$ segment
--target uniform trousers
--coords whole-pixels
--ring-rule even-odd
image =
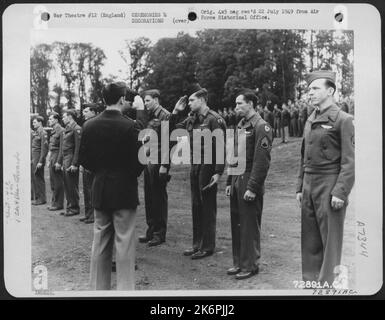
[[[92,172],[88,171],[85,169],[83,169],[83,192],[84,196],[85,214],[85,218],[88,219],[92,220],[95,218],[93,217],[94,211],[91,202],[91,192],[94,175]]]
[[[333,284],[335,268],[340,265],[343,239],[343,231],[346,208],[346,204],[340,210],[334,210],[331,206],[332,190],[338,178],[338,174],[313,174],[305,173],[303,180],[301,220],[302,220],[301,227],[302,267],[303,281],[320,281],[322,285],[326,281],[329,285]]]
[[[146,234],[146,237],[150,239],[156,237],[165,242],[167,228],[168,208],[167,182],[159,178],[159,172],[160,164],[148,164],[144,169],[144,181],[145,201],[146,221],[148,226]]]
[[[46,191],[44,175],[44,166],[39,169],[37,169],[37,165],[39,162],[40,153],[32,153],[32,164],[31,168],[32,184],[32,189],[34,192],[34,199],[37,201],[42,202],[46,202]]]
[[[79,169],[75,172],[70,172],[66,170],[71,166],[72,160],[72,154],[64,155],[63,164],[63,171],[64,189],[67,202],[66,213],[79,213],[80,209],[79,204]]]
[[[193,238],[193,249],[202,251],[213,252],[215,248],[217,205],[216,199],[217,193],[217,184],[205,191],[201,190],[210,183],[211,178],[214,174],[215,165],[205,164],[193,164],[191,167],[190,176],[191,186],[192,208]]]
[[[243,271],[247,272],[256,270],[259,264],[259,260],[261,255],[260,237],[261,231],[261,221],[263,205],[263,194],[256,194],[256,198],[252,201],[244,201],[244,195],[247,189],[247,184],[250,176],[250,172],[247,172],[242,175],[232,177],[232,187],[230,199],[231,228],[232,238],[232,243],[233,261],[234,267],[239,268]]]
[[[51,206],[54,207],[59,208],[63,208],[64,202],[64,191],[63,172],[60,170],[56,170],[55,168],[55,164],[52,160],[55,156],[55,154],[51,152],[50,165],[49,171],[50,175],[50,181],[52,193]]]

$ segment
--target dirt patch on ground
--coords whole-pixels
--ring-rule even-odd
[[[230,290],[293,289],[293,281],[301,280],[300,231],[300,212],[295,200],[295,189],[300,149],[300,139],[293,139],[287,144],[280,144],[277,138],[272,151],[272,161],[270,171],[267,179],[262,220],[262,234],[261,239],[262,253],[260,275],[239,282],[226,274],[227,268],[232,266],[229,200],[224,194],[225,184],[225,176],[221,179],[218,193],[217,234],[217,249],[213,256],[200,260],[193,260],[182,255],[183,251],[191,246],[192,229],[189,166],[174,166],[171,171],[172,179],[168,186],[169,202],[169,216],[167,240],[162,246],[150,248],[143,244],[137,243],[137,255],[136,290]],[[47,211],[46,206],[32,207],[32,257],[33,265],[45,265],[48,270],[48,286],[51,291],[88,290],[90,256],[93,234],[92,225],[86,225],[78,220],[82,216],[64,217],[55,212]],[[354,289],[354,264],[355,246],[354,199],[352,198],[349,205],[345,226],[343,262],[349,269],[350,286]],[[143,192],[143,182],[140,178],[140,198],[141,204],[138,208],[137,235],[144,234],[146,228]],[[48,200],[51,196],[47,177]],[[83,195],[81,191],[81,201],[83,205]],[[115,288],[115,277],[112,284]],[[81,210],[84,215],[84,206]]]

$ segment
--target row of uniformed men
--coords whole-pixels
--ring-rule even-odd
[[[354,134],[353,117],[342,110],[335,102],[333,96],[336,90],[335,73],[330,71],[316,71],[308,75],[309,95],[314,108],[307,118],[303,136],[300,171],[297,188],[297,199],[300,203],[302,215],[302,268],[304,280],[326,282],[332,287],[341,259],[344,220],[349,195],[354,183]],[[239,175],[228,175],[226,193],[230,198],[231,223],[234,267],[228,270],[228,274],[236,274],[236,279],[244,279],[258,273],[260,254],[260,233],[263,202],[264,184],[270,165],[270,154],[273,138],[272,127],[254,110],[258,100],[253,91],[247,90],[237,95],[235,112],[240,120],[235,130],[246,129],[246,171]],[[215,163],[215,146],[213,145],[213,164],[192,164],[191,169],[191,184],[193,231],[193,247],[183,253],[195,259],[203,258],[213,254],[215,247],[216,202],[217,182],[225,167]],[[166,183],[161,180],[162,165],[147,165],[147,184],[152,188],[148,193],[151,197],[146,204],[146,212],[148,228],[146,236],[139,238],[143,242],[147,242],[151,245],[157,245],[165,240],[167,221],[167,198]],[[189,130],[206,128],[212,130],[225,127],[223,119],[207,106],[207,92],[200,90],[190,96],[189,101],[191,116],[175,126]],[[159,120],[169,120],[171,124],[176,121],[172,115],[159,105],[159,91],[151,91],[145,98],[145,105],[150,111],[151,123],[159,125]],[[187,106],[179,101],[173,111],[177,114]],[[163,172],[168,172],[169,167],[164,167]],[[202,148],[202,159],[205,152]]]
[[[48,162],[50,182],[52,193],[51,205],[47,208],[50,212],[64,209],[64,195],[67,203],[65,212],[61,212],[61,215],[68,216],[78,215],[80,212],[79,199],[79,166],[78,159],[81,134],[81,128],[76,121],[77,115],[75,110],[67,110],[63,113],[62,120],[58,113],[52,112],[49,116],[48,123],[51,129],[48,138],[48,131],[43,128],[43,118],[39,116],[34,117],[32,124],[34,129],[31,133],[31,188],[32,194],[31,196],[33,205],[41,205],[46,204],[46,195],[44,173],[44,164]],[[83,187],[85,210],[85,216],[79,220],[89,223],[94,223],[93,210],[91,203],[91,188],[93,179],[93,175],[90,171],[83,169]],[[96,104],[85,104],[83,111],[83,116],[86,121],[96,115],[98,111]],[[65,128],[61,127],[60,120],[64,122]]]
[[[302,261],[303,279],[312,281],[323,280],[332,285],[334,278],[334,268],[339,265],[341,257],[343,226],[348,197],[354,181],[354,131],[352,117],[343,112],[334,104],[335,78],[334,73],[321,71],[310,74],[308,80],[312,101],[317,107],[306,122],[302,151],[300,174],[298,182],[297,197],[302,209]],[[272,129],[254,109],[258,99],[250,89],[239,94],[236,99],[236,113],[241,119],[236,129],[246,129],[246,169],[243,174],[228,175],[226,193],[230,198],[233,257],[234,266],[228,270],[228,274],[235,274],[237,279],[246,279],[258,273],[260,254],[260,233],[263,202],[264,186],[270,163],[270,153],[272,146]],[[213,254],[215,249],[217,181],[224,170],[224,165],[215,163],[215,153],[212,164],[191,164],[191,187],[193,228],[193,244],[191,248],[183,254],[197,260]],[[168,120],[171,128],[186,128],[191,134],[193,129],[225,129],[224,120],[207,106],[207,90],[199,89],[189,96],[188,103],[192,113],[184,120],[180,122],[178,116],[187,106],[186,98],[179,99],[172,114],[159,105],[159,91],[148,91],[144,97],[144,103],[148,112],[145,126],[160,131],[160,120]],[[148,227],[146,235],[140,238],[140,242],[146,242],[151,246],[160,244],[166,240],[167,218],[167,186],[169,167],[160,158],[160,164],[148,164],[145,168],[145,187],[146,215]],[[112,112],[120,108],[121,99],[117,96],[105,116],[101,117],[99,122],[103,124],[112,117],[117,117]],[[137,206],[137,200],[133,199],[133,203],[121,202],[130,209]],[[103,203],[94,197],[97,210],[103,210]],[[100,152],[95,149],[97,141],[88,144],[93,152]],[[108,178],[114,174],[102,171],[101,177]],[[96,239],[99,246],[101,238],[99,234],[94,240],[94,248]],[[85,152],[86,163],[93,158]],[[98,258],[94,257],[94,268],[99,265]],[[125,261],[130,257],[122,256],[120,260]],[[206,150],[202,149],[202,159]],[[108,202],[108,207],[116,205]]]

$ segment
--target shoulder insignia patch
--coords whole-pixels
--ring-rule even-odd
[[[264,149],[268,149],[269,147],[269,142],[267,138],[268,137],[264,137],[261,142],[261,147]]]
[[[270,127],[267,125],[265,125],[265,131],[268,132],[270,131]]]

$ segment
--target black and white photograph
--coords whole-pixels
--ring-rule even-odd
[[[39,294],[101,292],[126,292],[130,295],[211,295],[254,295],[286,291],[301,295],[334,292],[344,295],[355,295],[362,289],[357,279],[362,276],[358,260],[370,255],[366,241],[366,226],[357,210],[358,203],[356,137],[362,147],[363,128],[357,129],[357,115],[366,107],[359,103],[357,88],[357,36],[355,28],[327,28],[306,24],[301,27],[255,27],[236,27],[242,15],[231,10],[220,10],[216,17],[223,27],[204,26],[211,9],[197,11],[198,23],[194,25],[195,17],[189,14],[187,26],[156,27],[156,19],[167,19],[167,8],[160,14],[134,14],[131,6],[128,14],[140,20],[154,20],[152,27],[79,28],[48,28],[31,30],[27,65],[29,85],[28,104],[23,107],[26,127],[21,134],[29,136],[29,146],[24,146],[31,162],[22,169],[28,173],[24,189],[28,191],[30,268],[30,290]],[[48,23],[58,15],[54,6],[41,14],[42,23]],[[278,14],[261,8],[258,16]],[[279,14],[287,17],[291,9],[279,9]],[[256,13],[247,19],[258,19]],[[111,12],[111,19],[120,17]]]

